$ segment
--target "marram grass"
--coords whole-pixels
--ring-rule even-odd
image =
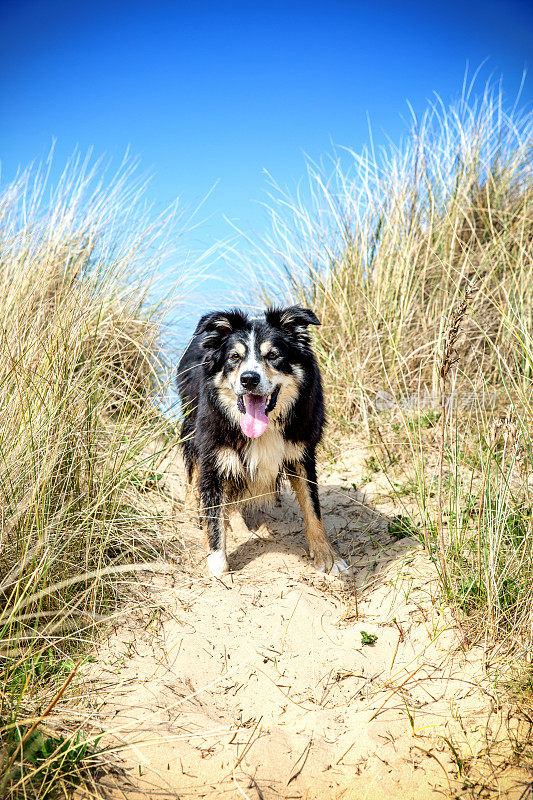
[[[420,530],[422,540],[437,564],[444,592],[454,610],[465,645],[482,635],[489,646],[510,647],[519,659],[528,658],[533,631],[532,407],[533,349],[533,233],[532,112],[506,107],[499,89],[489,85],[478,99],[466,93],[450,107],[436,99],[420,120],[414,119],[400,148],[336,154],[331,167],[309,163],[307,187],[293,197],[274,186],[270,208],[271,233],[260,249],[262,295],[272,293],[274,272],[279,295],[313,306],[322,322],[315,339],[324,378],[329,410],[329,443],[333,447],[355,433],[373,442],[380,465],[395,486],[407,477],[411,489],[407,497],[397,497]]]
[[[97,758],[79,730],[68,736],[46,729],[46,718],[65,693],[96,623],[114,611],[119,584],[114,578],[154,559],[160,549],[156,532],[161,526],[153,505],[145,501],[146,489],[157,487],[158,461],[174,442],[170,423],[161,416],[157,403],[164,375],[160,346],[163,306],[149,303],[146,288],[172,230],[173,214],[151,220],[142,203],[143,186],[128,163],[109,181],[101,167],[74,158],[52,192],[42,169],[30,169],[0,193],[0,797],[62,797],[88,777]]]

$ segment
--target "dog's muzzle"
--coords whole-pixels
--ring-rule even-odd
[[[280,389],[279,385],[267,398],[267,402],[265,408],[265,413],[267,414],[271,412],[276,406]],[[246,413],[246,410],[244,400],[245,395],[244,393],[237,396],[237,404],[239,412],[242,414]]]
[[[280,387],[278,387],[269,395],[256,394],[252,392],[239,394],[237,397],[237,403],[238,409],[241,414],[240,423],[241,429],[248,438],[257,438],[264,433],[268,425],[268,419],[267,415],[274,409],[277,403]]]

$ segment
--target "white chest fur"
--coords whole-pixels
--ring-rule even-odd
[[[304,445],[287,442],[275,426],[271,425],[262,436],[256,439],[250,439],[247,443],[240,458],[236,451],[229,447],[223,448],[217,453],[217,465],[222,474],[227,478],[244,479],[248,486],[248,493],[250,497],[260,498],[274,491],[276,482],[284,462],[294,462],[302,459]]]
[[[284,461],[292,461],[299,460],[302,456],[303,446],[287,442],[277,428],[273,426],[268,428],[262,436],[249,442],[244,450],[243,457],[249,485],[250,491],[257,494],[267,492],[271,492],[274,488]]]

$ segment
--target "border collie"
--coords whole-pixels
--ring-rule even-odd
[[[208,566],[213,577],[220,577],[228,568],[225,543],[227,526],[244,525],[239,509],[242,501],[260,501],[277,492],[282,478],[288,478],[301,507],[311,557],[319,570],[339,575],[347,570],[347,565],[334,551],[328,539],[321,517],[316,471],[315,452],[322,435],[325,418],[320,372],[311,347],[308,326],[321,324],[312,310],[293,306],[286,308],[269,308],[259,316],[253,317],[238,309],[209,313],[201,317],[190,344],[181,359],[178,369],[178,388],[186,415],[182,427],[182,442],[188,482],[187,506],[199,494],[200,512],[209,545]]]

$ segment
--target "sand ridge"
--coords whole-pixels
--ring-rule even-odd
[[[391,507],[374,507],[364,493],[353,488],[361,477],[362,451],[356,445],[347,448],[341,461],[321,471],[320,492],[326,526],[339,552],[353,566],[353,581],[328,580],[315,571],[307,558],[300,511],[287,488],[280,504],[256,512],[248,521],[253,535],[237,534],[227,542],[231,574],[217,582],[206,577],[203,536],[195,521],[183,512],[184,478],[179,456],[167,464],[167,476],[175,510],[176,526],[187,545],[185,562],[162,574],[145,573],[145,588],[161,611],[123,615],[115,632],[97,648],[97,661],[86,670],[85,679],[94,719],[108,731],[108,740],[119,742],[132,785],[122,787],[116,797],[243,798],[270,800],[277,798],[339,799],[448,797],[464,785],[447,740],[467,748],[473,758],[498,716],[498,702],[483,673],[481,648],[462,651],[453,621],[440,600],[434,569],[416,541],[410,537],[395,543],[388,532]],[[373,644],[364,644],[364,633],[378,637]]]

